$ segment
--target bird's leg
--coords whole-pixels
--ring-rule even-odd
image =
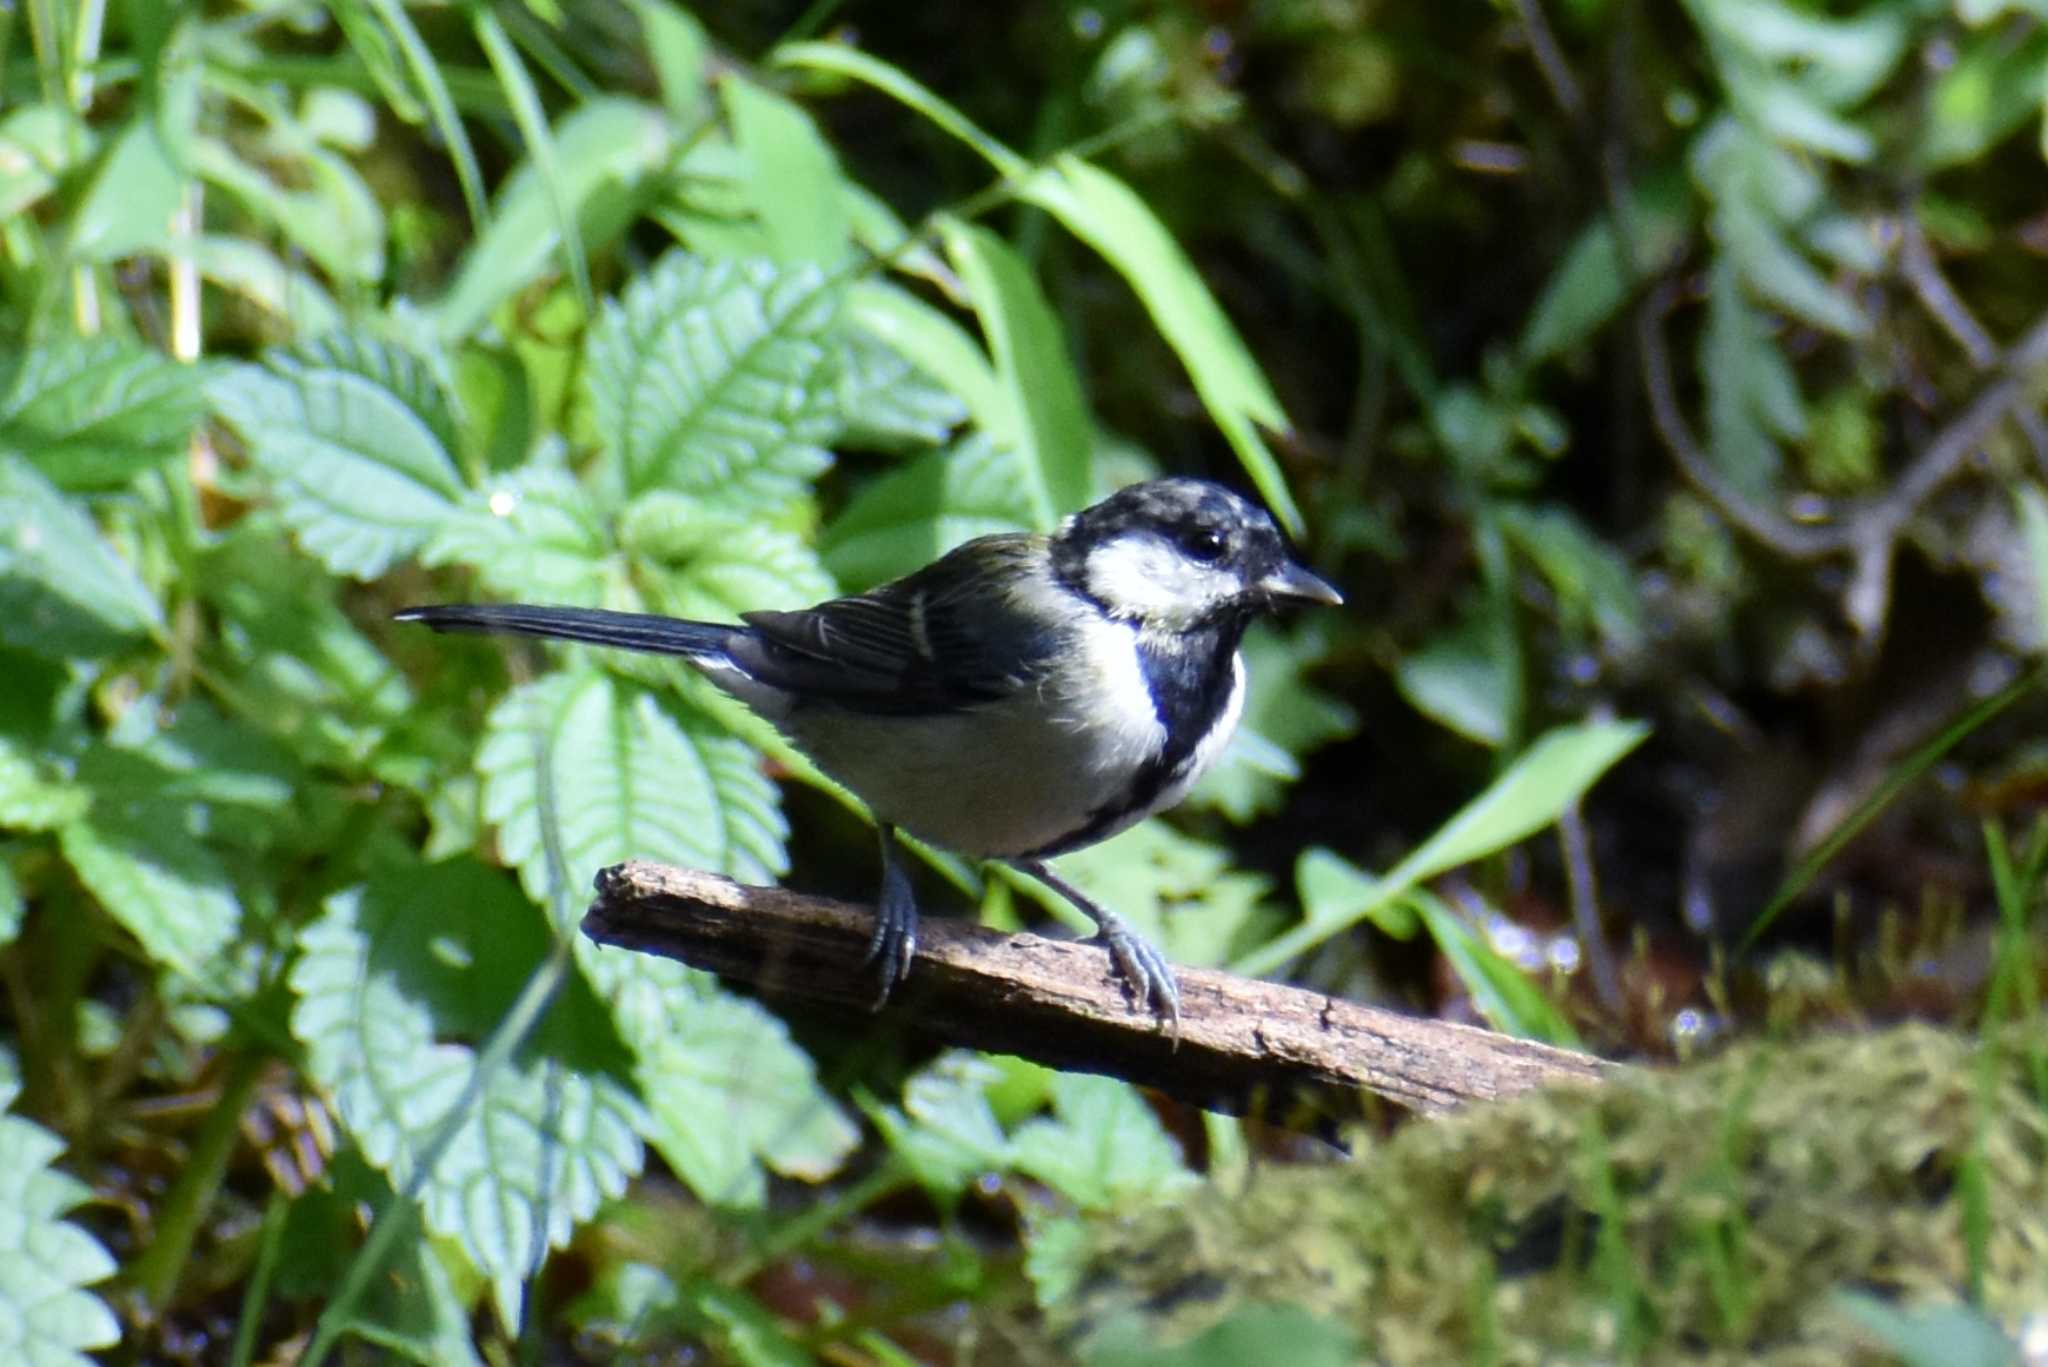
[[[870,1009],[879,1009],[908,972],[915,953],[918,914],[909,875],[904,866],[894,826],[883,822],[878,828],[881,863],[881,883],[876,922],[862,966],[875,965],[880,989]]]
[[[1162,1026],[1177,1038],[1179,1030],[1179,995],[1173,970],[1159,951],[1112,912],[1097,903],[1038,860],[1016,860],[1011,866],[1053,889],[1096,923],[1100,940],[1111,958],[1113,971],[1134,1003],[1149,1007]]]

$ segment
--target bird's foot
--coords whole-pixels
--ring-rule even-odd
[[[1134,1006],[1149,1008],[1164,1031],[1178,1044],[1180,1025],[1180,1003],[1176,978],[1170,965],[1158,949],[1114,915],[1102,910],[1096,917],[1100,928],[1095,940],[1103,944],[1111,960],[1113,974]]]
[[[864,968],[873,967],[878,981],[878,991],[869,1009],[878,1011],[907,975],[915,955],[918,915],[909,878],[898,862],[892,858],[885,861],[875,924],[862,963]]]

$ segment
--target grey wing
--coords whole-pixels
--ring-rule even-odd
[[[1056,647],[1056,630],[1023,614],[996,586],[995,574],[1032,572],[1030,539],[1006,536],[970,543],[922,570],[864,594],[834,600],[803,611],[745,613],[752,635],[730,649],[735,661],[756,678],[801,697],[825,698],[853,710],[891,714],[953,711],[1000,698],[1033,676]]]

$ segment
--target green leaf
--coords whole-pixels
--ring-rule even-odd
[[[640,963],[608,964],[597,982],[637,1059],[635,1074],[652,1116],[648,1136],[672,1168],[706,1202],[725,1207],[760,1207],[767,1194],[762,1164],[786,1176],[817,1182],[833,1174],[859,1143],[859,1130],[819,1085],[812,1057],[792,1040],[784,1023],[758,1005],[723,993],[702,974],[680,972],[680,966],[627,955]]]
[[[420,358],[365,335],[334,333],[293,352],[273,352],[264,365],[240,365],[211,387],[211,398],[222,417],[238,429],[257,468],[268,478],[282,515],[306,549],[335,572],[361,579],[377,578],[397,559],[420,548],[451,512],[464,493],[455,457],[458,418],[452,397]]]
[[[1004,1077],[1001,1069],[988,1058],[962,1049],[945,1053],[913,1075],[903,1085],[903,1108],[875,1107],[871,1113],[890,1148],[902,1158],[920,1184],[941,1200],[957,1200],[978,1177],[1011,1167],[1011,1145],[989,1102],[989,1091]]]
[[[59,832],[65,858],[112,918],[132,933],[153,960],[201,982],[211,976],[212,963],[234,937],[242,914],[227,872],[218,857],[178,821],[174,812],[160,807],[129,811],[97,811]]]
[[[1194,1187],[1199,1179],[1186,1166],[1178,1146],[1134,1087],[1119,1080],[1087,1074],[1060,1073],[1052,1081],[1055,1118],[1037,1118],[1018,1128],[1011,1141],[1015,1164],[1083,1209],[1123,1210],[1138,1202],[1159,1199]]]
[[[837,398],[846,431],[841,443],[848,446],[892,450],[927,447],[946,440],[967,416],[966,406],[948,390],[939,386],[896,350],[867,331],[855,329],[845,337]]]
[[[813,550],[793,533],[708,509],[688,497],[657,489],[635,499],[618,518],[621,544],[648,568],[637,577],[643,596],[651,609],[666,615],[715,620],[737,620],[742,613],[756,609],[783,610],[806,607],[832,595],[837,589]]]
[[[1057,318],[1021,258],[995,234],[977,226],[945,217],[939,225],[950,256],[961,275],[990,344],[998,376],[1008,394],[1011,419],[993,437],[1019,451],[1036,529],[1049,529],[1058,518],[1085,505],[1094,494],[1092,423]]]
[[[825,562],[839,582],[853,589],[864,589],[915,570],[963,542],[981,535],[1032,531],[1035,521],[1019,457],[977,434],[944,451],[930,452],[862,486],[821,539]]]
[[[1525,365],[1532,366],[1588,344],[1625,303],[1632,281],[1649,278],[1669,268],[1692,230],[1693,200],[1668,176],[1639,189],[1627,204],[1628,237],[1637,259],[1632,268],[1623,261],[1611,217],[1604,213],[1582,231],[1556,267],[1530,311],[1517,348]]]
[[[772,64],[837,74],[859,80],[892,96],[982,155],[1006,179],[1019,179],[1028,168],[1025,161],[974,125],[962,112],[892,65],[843,43],[800,42],[782,45],[772,53]]]
[[[837,266],[849,255],[850,221],[839,163],[807,113],[793,103],[733,72],[720,79],[719,89],[736,144],[748,160],[747,190],[754,210],[764,225],[776,259],[786,263],[810,262],[828,268]]]
[[[566,470],[528,465],[492,479],[485,487],[473,491],[443,520],[419,555],[430,567],[453,563],[470,566],[488,591],[511,598],[592,606],[603,601],[605,587],[615,567],[609,561],[610,543],[604,514],[587,490]]]
[[[60,1217],[93,1196],[88,1186],[52,1166],[64,1146],[56,1136],[16,1114],[0,1114],[0,1358],[34,1367],[92,1367],[85,1350],[115,1347],[121,1340],[120,1324],[102,1301],[82,1288],[114,1275],[116,1263],[91,1235]],[[0,1105],[13,1103],[12,1087],[0,1093]]]
[[[1203,403],[1238,455],[1246,471],[1282,526],[1297,536],[1304,525],[1281,470],[1259,435],[1259,427],[1285,432],[1292,426],[1259,366],[1184,252],[1145,202],[1120,178],[1078,157],[1064,154],[1055,162],[1056,174],[1041,173],[1025,181],[1021,197],[1044,208],[1103,256],[1136,291],[1152,319],[1185,366]]]
[[[1568,1019],[1540,988],[1516,965],[1475,934],[1443,901],[1423,889],[1413,889],[1402,898],[1419,917],[1484,1019],[1501,1031],[1564,1046],[1577,1047],[1580,1042]]]
[[[521,1289],[549,1247],[561,1247],[604,1200],[620,1195],[643,1162],[638,1130],[646,1118],[621,1077],[626,1060],[602,1010],[579,985],[556,1000],[541,1031],[500,1069],[480,1077],[474,1042],[490,1031],[549,952],[547,928],[505,878],[465,859],[436,866],[401,866],[327,899],[321,916],[299,933],[300,956],[291,972],[293,1034],[305,1045],[307,1074],[330,1094],[335,1112],[368,1161],[402,1191],[416,1185],[428,1230],[454,1241],[491,1281],[504,1324],[520,1324]],[[424,1150],[467,1093],[470,1102],[453,1137],[430,1172],[419,1171]]]
[[[1579,799],[1610,768],[1645,739],[1650,728],[1637,722],[1595,722],[1557,728],[1537,740],[1501,775],[1379,881],[1377,896],[1344,915],[1298,926],[1233,965],[1234,971],[1251,975],[1265,973],[1367,916],[1426,880],[1500,851],[1553,823],[1569,804]]]
[[[831,460],[823,445],[838,435],[835,368],[838,291],[812,266],[784,268],[762,261],[710,261],[672,251],[605,308],[586,345],[586,382],[596,428],[620,464],[629,493],[660,487],[688,493],[733,512],[753,512],[794,500]]]
[[[1598,632],[1603,648],[1612,653],[1634,653],[1646,645],[1646,629],[1634,573],[1619,551],[1587,530],[1568,509],[1552,505],[1513,504],[1503,508],[1501,525],[1513,543],[1543,575],[1556,598],[1557,617],[1568,632],[1580,635],[1588,625]]]
[[[389,231],[382,205],[347,157],[319,145],[311,136],[283,121],[272,128],[278,142],[289,149],[290,186],[243,158],[232,145],[214,137],[198,137],[193,144],[193,166],[200,175],[255,216],[271,223],[293,252],[302,254],[338,283],[366,286],[379,281],[386,270],[385,245]]]
[[[260,851],[276,845],[296,827],[295,799],[308,780],[297,760],[242,718],[226,718],[202,698],[187,698],[166,721],[158,706],[133,706],[108,733],[85,750],[76,767],[75,780],[92,791],[95,813],[121,812],[141,822],[204,832],[209,841]]]
[[[1776,437],[1799,437],[1805,430],[1805,416],[1796,378],[1773,337],[1740,296],[1733,267],[1718,261],[1711,275],[1707,325],[1700,344],[1699,367],[1707,398],[1710,452],[1718,466],[1746,493],[1765,498],[1776,487],[1783,463]]]
[[[164,145],[156,121],[145,114],[135,117],[109,141],[71,222],[68,253],[79,261],[106,262],[143,252],[164,252],[169,246],[171,221],[183,205],[186,180]]]
[[[1312,925],[1327,923],[1334,928],[1345,928],[1366,917],[1389,936],[1404,941],[1412,938],[1419,927],[1417,916],[1406,900],[1388,901],[1383,895],[1380,881],[1326,848],[1316,847],[1303,851],[1296,862],[1295,879],[1305,921]]]
[[[2035,483],[2021,483],[2014,488],[2013,497],[2025,549],[2031,565],[2033,580],[2032,605],[2033,609],[2032,642],[2036,653],[2048,652],[2048,495]],[[4,805],[0,805],[0,824],[5,824]],[[0,794],[5,792],[4,779],[0,779]]]
[[[533,900],[549,906],[554,892],[541,835],[542,803],[558,812],[572,911],[599,869],[632,858],[646,858],[723,873],[751,882],[770,881],[786,867],[786,825],[756,752],[692,714],[665,707],[645,690],[592,670],[551,675],[513,690],[492,710],[475,763],[484,783],[484,814],[498,828],[500,854],[517,868]]]
[[[38,761],[38,756],[0,735],[0,829],[39,831],[56,829],[82,817],[91,806],[91,795],[85,788],[56,776]]]
[[[1506,744],[1510,733],[1516,680],[1512,661],[1502,659],[1494,647],[1494,633],[1482,607],[1399,660],[1394,679],[1404,698],[1422,714],[1471,741],[1493,748]]]
[[[488,6],[476,6],[469,11],[471,27],[503,91],[528,154],[529,167],[540,188],[554,234],[574,285],[576,298],[587,313],[594,302],[585,249],[576,216],[576,192],[582,187],[570,185],[537,87],[496,12]]]
[[[849,319],[861,332],[882,342],[908,360],[958,398],[978,426],[988,435],[1004,431],[1015,420],[1008,396],[981,346],[953,318],[907,291],[886,282],[871,279],[855,282],[848,295]],[[858,415],[849,413],[849,420],[859,422]]]
[[[107,339],[94,342],[68,341],[37,349],[14,361],[0,385],[0,448],[17,451],[61,489],[78,490],[119,488],[139,473],[178,455],[206,409],[203,387],[211,372],[207,367],[180,364],[158,352],[130,342]]]
[[[579,225],[588,250],[623,232],[661,187],[663,170],[676,151],[676,132],[662,111],[642,102],[615,97],[600,97],[579,103],[556,124],[553,147],[560,172],[556,193]],[[490,221],[466,252],[450,291],[425,310],[425,319],[440,340],[453,341],[471,335],[501,303],[531,286],[555,257],[560,245],[554,208],[531,163],[525,163],[507,178]]]
[[[24,460],[0,451],[0,642],[56,658],[103,655],[159,628],[161,619],[157,604],[129,566],[107,543],[89,517]]]

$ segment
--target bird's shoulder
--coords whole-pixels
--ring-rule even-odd
[[[765,682],[860,710],[888,713],[947,711],[991,701],[1025,685],[1059,648],[1062,628],[1056,587],[1043,538],[1004,533],[968,542],[914,573],[862,593],[834,599],[803,610],[744,614],[754,638],[740,649],[742,666]]]

